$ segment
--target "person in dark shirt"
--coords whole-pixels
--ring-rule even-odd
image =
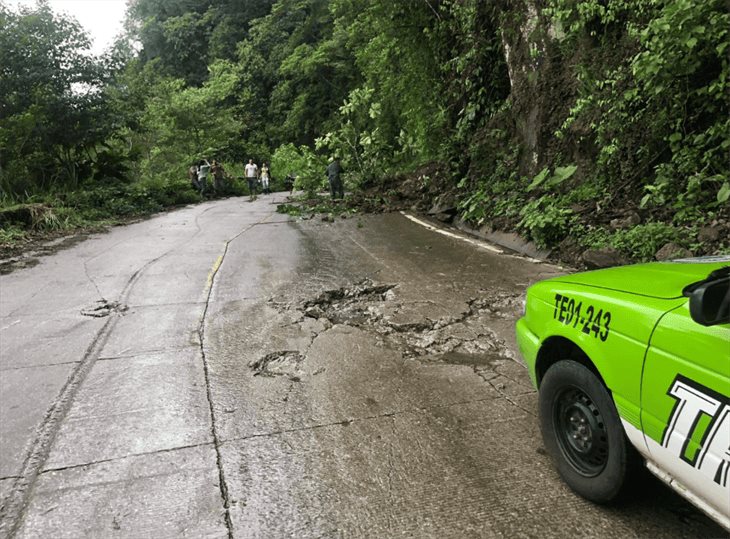
[[[328,166],[326,172],[330,187],[331,199],[344,198],[344,187],[341,176],[342,170],[339,158],[336,155]]]
[[[296,179],[296,175],[292,173],[291,173],[286,176],[284,181],[285,189],[289,191],[291,195],[292,194],[293,194],[294,187]]]
[[[214,189],[216,193],[220,193],[222,191],[224,184],[225,170],[221,164],[216,160],[212,160],[211,171],[214,181]]]

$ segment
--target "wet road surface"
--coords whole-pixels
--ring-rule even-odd
[[[231,199],[190,207],[99,235],[0,278],[0,536],[39,537],[722,537],[723,531],[646,473],[640,476],[633,496],[616,507],[598,507],[575,496],[561,483],[544,453],[536,420],[536,395],[516,352],[513,329],[526,285],[561,271],[437,234],[396,214],[295,222],[275,213],[274,196],[253,202]]]

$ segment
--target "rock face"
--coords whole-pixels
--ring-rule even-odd
[[[672,242],[669,242],[659,249],[655,255],[655,260],[662,261],[679,258],[686,258],[694,256],[691,251]]]
[[[510,100],[512,115],[515,119],[514,134],[522,149],[519,159],[519,173],[533,177],[545,165],[551,146],[555,144],[554,134],[561,126],[575,100],[575,78],[572,62],[562,60],[565,53],[560,49],[565,33],[543,11],[542,3],[535,0],[526,0],[518,7],[512,7],[503,11],[507,15],[501,35],[510,87]],[[567,152],[571,157],[580,153],[578,148],[570,148]]]
[[[708,242],[712,242],[717,241],[720,237],[720,230],[716,227],[708,226],[700,229],[698,233],[698,240],[703,243]]]
[[[452,223],[458,212],[458,209],[453,194],[448,193],[436,199],[433,205],[427,214],[444,223]]]
[[[630,261],[618,251],[616,249],[609,247],[598,249],[590,249],[584,252],[582,256],[582,259],[588,269],[598,269],[628,264]]]
[[[436,215],[445,213],[450,214],[456,214],[458,210],[454,194],[448,193],[437,198],[431,208],[427,213],[430,215]]]
[[[634,211],[630,211],[627,215],[621,218],[614,219],[610,221],[610,227],[613,229],[623,229],[630,228],[637,225],[641,223],[641,218],[639,214]]]
[[[456,215],[448,213],[442,212],[444,213],[438,213],[432,216],[436,219],[444,223],[450,224],[453,223],[455,216]]]

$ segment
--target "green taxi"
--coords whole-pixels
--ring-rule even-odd
[[[524,315],[516,324],[517,341],[539,395],[539,418],[545,446],[563,480],[577,493],[599,504],[616,500],[630,483],[634,467],[644,462],[649,470],[730,531],[730,256],[718,256],[633,265],[567,275],[540,282],[528,288]]]

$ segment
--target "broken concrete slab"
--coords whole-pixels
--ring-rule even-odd
[[[443,363],[427,364],[404,359],[401,353],[384,344],[373,340],[369,334],[357,328],[338,325],[315,337],[309,347],[301,352],[304,359],[297,363],[296,376],[256,377],[250,370],[263,353],[255,343],[243,343],[238,352],[240,364],[213,365],[210,374],[214,403],[225,403],[220,409],[218,429],[221,440],[228,440],[280,430],[295,429],[404,410],[415,410],[430,406],[446,406],[469,399],[478,400],[498,397],[498,392],[488,386],[469,383],[474,377],[473,367],[468,365],[457,367]],[[445,383],[452,388],[451,392],[435,391]],[[234,386],[228,380],[237,380]]]

